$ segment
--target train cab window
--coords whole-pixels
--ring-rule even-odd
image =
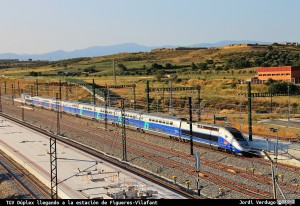
[[[234,137],[237,141],[245,141],[245,139],[241,132],[238,130],[234,128],[227,128],[228,130]]]

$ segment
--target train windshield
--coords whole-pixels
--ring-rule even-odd
[[[238,130],[234,128],[228,127],[226,127],[230,133],[234,136],[237,141],[245,141],[245,139],[241,132]]]

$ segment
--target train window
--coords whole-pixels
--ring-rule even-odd
[[[212,128],[212,131],[217,131],[218,133],[219,129],[220,128]]]
[[[173,122],[170,122],[170,125],[173,125]]]
[[[160,121],[159,119],[159,123],[162,123],[161,119]]]
[[[166,124],[169,124],[169,121],[166,121]]]
[[[218,142],[218,138],[219,137],[215,136],[209,134],[199,133],[194,132],[191,134],[195,137],[198,137],[202,139],[211,141],[216,142]],[[182,130],[182,134],[189,136],[190,135],[190,131],[186,130]]]
[[[241,132],[234,128],[227,128],[229,131],[234,137],[237,141],[244,141],[245,140],[244,137]]]

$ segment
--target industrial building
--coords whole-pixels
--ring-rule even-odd
[[[258,80],[264,82],[268,80],[268,79],[272,79],[278,81],[283,81],[292,82],[296,84],[299,84],[300,82],[300,66],[281,66],[277,67],[259,67],[257,70],[257,76]]]

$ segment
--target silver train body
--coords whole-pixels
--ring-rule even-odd
[[[158,134],[166,137],[175,138],[184,141],[190,141],[190,126],[189,121],[181,118],[159,114],[151,113],[146,113],[139,111],[125,110],[125,120],[126,126],[140,131]],[[224,126],[199,122],[192,122],[192,137],[194,143],[205,146],[238,154],[242,154],[251,150],[251,148],[248,142],[240,131],[235,128],[228,126]],[[96,106],[84,103],[65,101],[57,101],[54,99],[35,96],[34,98],[27,94],[22,94],[22,101],[27,104],[45,108],[46,109],[56,110],[58,109],[62,112],[75,115],[104,121],[106,118],[108,123],[116,125],[120,125],[122,122],[121,108],[111,107],[107,107],[105,112],[105,106]]]

